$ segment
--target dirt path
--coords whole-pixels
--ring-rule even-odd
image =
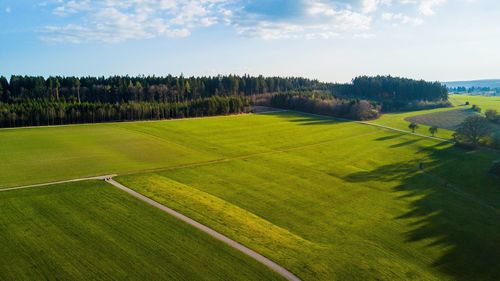
[[[95,180],[104,180],[107,178],[111,178],[117,175],[105,175],[103,176],[99,176],[83,178],[72,179],[68,180],[60,181],[45,183],[29,185],[13,187],[9,188],[5,188],[1,189],[0,187],[0,192],[3,192],[15,190],[24,189],[36,187],[41,187],[60,184],[78,182],[82,181]]]
[[[447,139],[437,137],[429,136],[417,133],[412,133],[412,132],[388,126],[378,124],[365,121],[356,121],[343,118],[333,117],[332,116],[316,114],[298,111],[292,110],[282,110],[285,111],[294,112],[296,113],[313,116],[323,118],[341,121],[350,122],[371,126],[372,126],[384,129],[398,132],[430,139],[439,141],[444,142],[454,143],[454,141]]]
[[[32,188],[46,187],[59,184],[70,183],[93,180],[102,180],[126,192],[130,195],[155,207],[206,233],[216,239],[223,242],[233,248],[249,256],[268,267],[279,274],[286,279],[292,281],[302,281],[298,277],[281,266],[260,254],[246,247],[216,231],[182,214],[159,203],[119,183],[112,178],[117,175],[105,175],[101,176],[82,178],[60,181],[22,186],[0,189],[0,192],[4,192]]]
[[[152,206],[153,206],[202,231],[216,239],[249,256],[273,270],[288,280],[293,281],[301,281],[298,277],[281,266],[260,254],[252,250],[214,230],[182,214],[159,203],[127,187],[109,177],[104,179],[105,181]]]

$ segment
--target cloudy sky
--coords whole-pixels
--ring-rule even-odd
[[[312,77],[325,81],[345,82],[358,75],[387,74],[443,81],[488,78],[500,78],[500,1],[492,0],[262,0],[56,0],[49,1],[0,0],[0,75],[22,74],[45,75],[182,74],[186,75],[253,74]]]

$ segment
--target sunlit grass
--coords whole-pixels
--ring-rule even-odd
[[[278,276],[259,263],[201,232],[103,182],[91,181],[4,192],[0,192],[0,238],[2,245],[0,249],[0,280],[183,280],[281,280]]]
[[[285,120],[297,125],[298,134],[288,131],[280,140],[289,142],[273,152],[258,154],[200,166],[171,169],[151,174],[141,174],[118,177],[118,180],[152,198],[201,221],[279,262],[306,280],[364,280],[371,279],[394,280],[454,280],[461,276],[469,279],[479,275],[485,281],[500,273],[492,267],[495,262],[492,256],[499,257],[497,226],[493,223],[500,218],[498,212],[500,193],[497,180],[487,173],[492,161],[500,156],[480,152],[469,153],[453,148],[448,144],[351,123],[330,123],[317,119],[286,115],[276,116],[278,124]],[[316,142],[297,145],[303,127],[321,130]],[[471,257],[484,263],[466,267],[465,261]],[[419,170],[419,163],[424,163],[424,170]],[[277,146],[270,141],[270,147]]]
[[[164,204],[198,220],[269,257],[306,280],[495,280],[499,273],[497,262],[500,255],[498,230],[500,189],[498,179],[488,174],[492,162],[500,158],[498,153],[480,150],[469,152],[454,148],[449,144],[365,125],[288,112],[277,114],[264,114],[177,121],[124,123],[37,129],[21,129],[0,131],[1,157],[7,160],[2,163],[1,187],[97,174],[119,173],[118,180]],[[393,116],[396,123],[402,116]]]

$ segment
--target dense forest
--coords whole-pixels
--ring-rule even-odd
[[[134,101],[157,102],[180,102],[213,96],[242,95],[248,96],[258,94],[274,92],[285,92],[297,90],[317,90],[328,91],[331,84],[303,78],[295,78],[236,76],[192,77],[186,78],[182,76],[176,77],[170,75],[165,77],[147,76],[130,77],[126,76],[100,77],[50,77],[46,79],[40,76],[36,77],[30,76],[12,76],[9,83],[5,77],[0,77],[0,100],[4,102],[31,99],[44,99],[54,101],[115,103]]]
[[[112,103],[134,101],[161,102],[179,102],[218,95],[243,95],[247,96],[266,93],[274,93],[296,91],[316,91],[329,92],[335,95],[372,100],[411,101],[436,101],[447,100],[448,94],[447,87],[438,82],[430,82],[387,76],[377,76],[373,77],[363,76],[354,78],[352,83],[341,84],[320,82],[316,80],[292,77],[288,78],[256,76],[234,76],[192,77],[186,78],[182,76],[176,77],[139,76],[135,77],[124,76],[102,77],[50,77],[46,79],[40,76],[14,76],[9,81],[4,77],[0,77],[0,101],[6,102],[29,99],[45,99],[55,101],[67,101]]]
[[[327,91],[327,85],[314,80],[295,78],[231,76],[201,77],[172,77],[141,76],[135,77],[124,76],[102,77],[54,77],[12,76],[9,82],[5,77],[0,77],[0,127],[30,126],[64,124],[161,119],[208,116],[215,115],[235,114],[248,111],[250,96],[271,92],[317,89]]]
[[[163,103],[155,102],[138,102],[134,101],[121,103],[81,102],[83,103],[67,102],[61,102],[42,100],[29,100],[21,102],[7,103],[0,103],[0,127],[34,126],[47,125],[54,125],[119,121],[157,120],[179,118],[235,114],[249,111],[249,102],[248,98],[237,96],[215,96],[208,98],[200,98],[188,101],[180,102]]]
[[[448,100],[448,91],[446,86],[438,82],[429,82],[422,80],[415,80],[411,79],[387,76],[377,76],[373,77],[365,76],[361,76],[353,79],[351,84],[332,85],[333,93],[345,97],[349,97],[360,98],[379,101],[397,101],[401,102],[420,101],[424,101],[431,102]]]
[[[331,105],[335,104],[335,114],[344,110],[351,113],[341,113],[342,117],[349,117],[357,119],[374,118],[362,116],[354,117],[351,107],[356,108],[361,104],[365,109],[367,104],[378,104],[387,109],[400,109],[411,104],[431,103],[434,105],[447,100],[447,88],[437,82],[428,82],[388,76],[358,77],[348,84],[325,83],[310,79],[293,77],[236,76],[236,75],[204,77],[162,76],[62,77],[23,76],[13,75],[9,79],[0,76],[0,126],[4,127],[118,121],[179,118],[238,113],[248,111],[251,100],[256,96],[269,94],[278,95],[273,102],[288,106],[293,103],[295,109],[306,108],[312,102],[326,104],[325,97]],[[316,93],[325,95],[321,101],[308,97],[304,99],[303,93]],[[298,103],[307,101],[307,105],[299,106]],[[371,101],[359,103],[363,99]]]

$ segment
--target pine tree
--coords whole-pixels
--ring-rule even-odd
[[[55,81],[55,88],[56,100],[59,101],[59,89],[61,85],[58,78],[56,78]]]
[[[78,103],[81,103],[80,92],[81,83],[79,79],[77,77],[75,80],[75,85],[77,92],[77,97]]]

